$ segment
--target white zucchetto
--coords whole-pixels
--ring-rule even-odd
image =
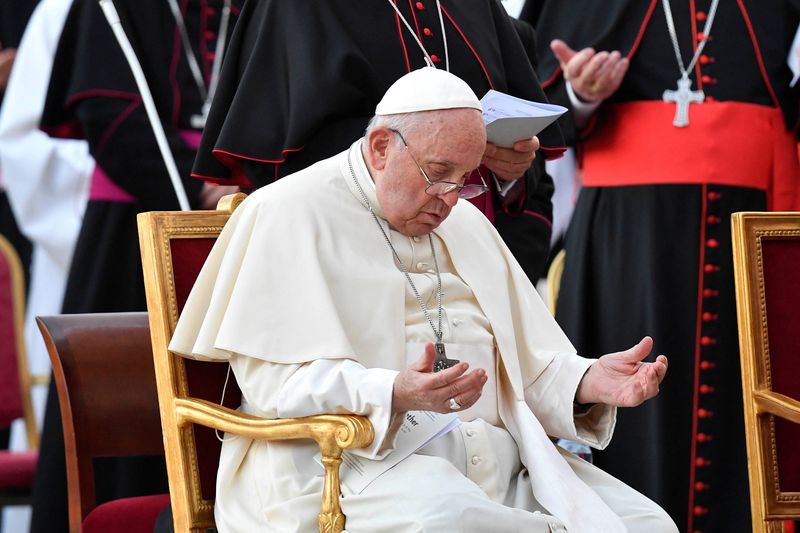
[[[446,71],[431,67],[425,67],[406,74],[392,84],[376,107],[375,115],[386,115],[459,108],[471,108],[482,111],[481,103],[468,84],[458,77]]]

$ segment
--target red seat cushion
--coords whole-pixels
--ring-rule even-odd
[[[28,489],[32,487],[35,470],[38,457],[38,452],[33,451],[27,452],[18,452],[6,450],[0,450],[0,489]]]
[[[119,499],[102,504],[91,511],[83,521],[82,533],[98,533],[119,532],[123,531],[127,533],[152,533],[157,517],[170,503],[169,494],[154,495]]]

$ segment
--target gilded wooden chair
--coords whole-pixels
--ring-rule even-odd
[[[152,531],[157,516],[170,502],[167,494],[141,496],[117,499],[97,505],[95,489],[94,459],[102,457],[164,456],[147,315],[143,313],[126,313],[59,315],[36,318],[51,360],[62,418],[67,472],[69,525],[71,533],[103,533],[111,531],[143,532]]]
[[[547,305],[553,315],[555,315],[558,296],[560,290],[560,286],[565,264],[566,252],[563,248],[558,253],[552,261],[547,273]]]
[[[340,506],[339,470],[342,449],[367,446],[373,439],[372,427],[364,417],[349,415],[324,415],[295,419],[266,420],[236,411],[242,395],[234,383],[228,383],[224,400],[220,401],[229,365],[186,359],[171,353],[168,346],[182,307],[207,256],[230,214],[246,195],[240,193],[222,199],[216,211],[170,212],[141,213],[138,217],[139,231],[165,449],[175,530],[199,532],[214,526],[213,506],[216,473],[221,446],[214,433],[214,429],[254,439],[276,440],[313,439],[319,444],[323,458],[325,478],[319,522],[321,532],[341,532],[345,526]]]
[[[732,219],[733,246],[746,434],[753,528],[754,532],[784,532],[788,525],[785,520],[800,518],[800,378],[800,304],[800,213],[735,213]]]
[[[47,383],[47,376],[31,376],[28,369],[23,330],[25,299],[24,283],[22,267],[17,253],[8,241],[0,234],[0,428],[7,429],[15,419],[24,419],[28,447],[27,451],[0,450],[0,505],[20,505],[29,503],[38,452],[39,437],[31,403],[31,386],[35,383]]]

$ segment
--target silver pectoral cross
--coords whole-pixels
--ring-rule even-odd
[[[677,127],[684,127],[689,124],[688,111],[690,103],[702,103],[705,97],[703,90],[691,91],[691,81],[686,77],[681,77],[677,83],[677,90],[664,90],[662,97],[663,101],[670,103],[676,103],[677,107],[673,125]]]
[[[435,344],[436,356],[433,367],[433,373],[452,367],[461,361],[453,359],[448,359],[446,355],[444,343],[438,342]]]

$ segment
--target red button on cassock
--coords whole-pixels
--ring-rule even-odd
[[[695,506],[693,510],[693,514],[696,516],[704,515],[708,513],[708,509],[704,507],[700,506]]]
[[[704,384],[699,386],[699,390],[701,394],[710,394],[714,392],[715,391],[714,387]],[[701,362],[701,366],[702,368],[702,364]]]
[[[709,370],[715,368],[715,363],[708,361],[701,361],[700,365],[700,369],[703,370]]]
[[[705,54],[703,54],[699,57],[699,61],[701,65],[704,65],[715,62],[714,58]]]
[[[432,54],[431,56],[431,60],[436,63],[441,61],[441,59],[436,54]]]
[[[710,418],[714,415],[712,411],[701,408],[697,410],[697,413],[699,418],[703,419]]]
[[[709,488],[710,488],[709,484],[702,482],[696,482],[695,485],[695,490],[699,491],[703,491],[708,489]]]
[[[700,340],[702,346],[709,346],[717,343],[717,339],[709,336],[702,336]]]
[[[718,315],[710,312],[703,312],[702,317],[703,321],[708,322],[710,322],[718,319]]]
[[[707,196],[709,200],[714,201],[715,201],[721,198],[721,193],[720,193],[716,191],[710,191]]]
[[[701,457],[697,457],[695,461],[696,466],[701,467],[709,466],[712,462]]]
[[[703,292],[703,296],[706,298],[715,297],[719,295],[719,291],[718,290],[710,289],[704,289]]]
[[[704,272],[709,273],[717,272],[721,269],[718,265],[708,264],[705,265],[704,266]]]
[[[424,10],[425,8],[424,4],[421,2],[417,2],[415,5],[417,10]]]
[[[706,241],[706,245],[710,248],[718,248],[719,246],[719,242],[715,239],[711,238],[713,239],[709,239]]]
[[[702,11],[698,11],[696,14],[696,19],[701,22],[706,20],[707,19],[707,15],[706,13]]]
[[[697,436],[697,441],[701,443],[709,442],[709,441],[713,440],[713,436],[703,433],[699,433]]]
[[[432,31],[428,28],[427,27],[423,29],[423,34],[428,37],[430,37],[433,35]]]
[[[707,223],[710,224],[717,224],[720,222],[720,218],[716,216],[712,215],[709,215],[707,218]]]

